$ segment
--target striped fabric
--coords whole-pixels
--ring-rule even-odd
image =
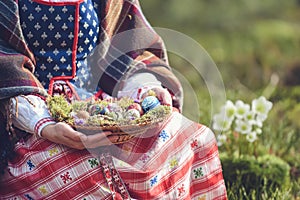
[[[0,195],[2,199],[109,199],[121,197],[119,189],[114,195],[105,178],[106,174],[100,157],[105,152],[109,152],[112,158],[114,166],[117,170],[131,199],[213,199],[226,199],[226,191],[214,133],[206,127],[191,121],[175,111],[172,116],[162,125],[145,133],[141,136],[121,145],[115,145],[105,148],[95,150],[90,152],[71,149],[61,145],[54,144],[42,139],[37,139],[33,136],[26,141],[22,141],[16,145],[17,156],[14,161],[10,162],[8,169],[0,183]]]

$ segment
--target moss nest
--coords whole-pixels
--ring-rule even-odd
[[[59,122],[65,122],[73,126],[79,125],[84,126],[118,126],[135,125],[160,121],[164,120],[171,112],[170,106],[160,105],[150,110],[145,113],[142,110],[140,103],[136,103],[133,99],[129,98],[123,98],[115,100],[100,100],[78,101],[68,102],[65,97],[61,95],[53,96],[47,98],[46,102],[52,117]],[[135,109],[130,111],[130,106],[135,105]]]

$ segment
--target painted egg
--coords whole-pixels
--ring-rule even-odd
[[[127,119],[133,120],[140,117],[140,112],[138,110],[134,109],[130,109],[126,111],[125,115]]]
[[[122,110],[122,108],[116,103],[110,103],[108,106],[109,111],[114,112],[121,112]]]
[[[89,108],[89,113],[92,115],[96,115],[100,113],[101,107],[98,105],[91,105]]]
[[[80,119],[88,119],[89,117],[89,113],[86,111],[78,111],[75,116]]]
[[[160,103],[158,99],[154,96],[148,96],[142,101],[142,105],[141,105],[144,112],[148,112],[149,110],[153,109],[157,106],[161,104]]]
[[[109,115],[114,121],[118,121],[123,119],[123,117],[122,113],[118,112],[110,112]]]
[[[110,112],[108,108],[106,107],[104,107],[101,109],[99,114],[105,115],[109,113]]]
[[[140,104],[138,103],[134,103],[132,104],[129,106],[128,106],[127,110],[130,111],[128,110],[134,109],[138,111],[140,115],[144,115],[142,114],[144,113],[142,108]]]
[[[100,114],[103,115],[108,113],[109,111],[107,107],[102,107],[99,105],[92,105],[91,107],[90,105],[89,112],[91,115],[96,115]]]

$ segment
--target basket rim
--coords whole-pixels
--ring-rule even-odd
[[[92,132],[99,131],[99,133],[106,131],[109,131],[113,133],[109,135],[116,135],[114,134],[123,135],[137,135],[141,134],[146,130],[150,129],[157,125],[157,124],[162,123],[170,117],[170,114],[169,114],[165,116],[164,117],[155,119],[156,120],[151,120],[136,124],[131,124],[119,125],[115,124],[111,125],[73,125],[73,126],[76,130],[81,131],[84,133],[84,131],[90,131]]]

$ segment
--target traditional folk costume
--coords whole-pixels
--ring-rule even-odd
[[[49,94],[64,94],[69,98],[86,99],[91,97],[104,98],[108,96],[130,96],[136,98],[141,98],[142,93],[153,87],[165,87],[173,96],[173,106],[180,111],[182,104],[182,90],[180,84],[168,65],[165,50],[161,39],[148,24],[142,13],[137,0],[67,0],[63,1],[53,0],[5,0],[0,2],[0,96],[1,104],[0,121],[1,169],[3,173],[0,180],[0,199],[226,199],[226,191],[215,138],[213,133],[207,127],[191,121],[175,111],[164,123],[140,136],[122,144],[107,146],[93,151],[72,149],[62,145],[53,143],[40,137],[41,130],[48,124],[55,123],[49,114],[44,99]]]

